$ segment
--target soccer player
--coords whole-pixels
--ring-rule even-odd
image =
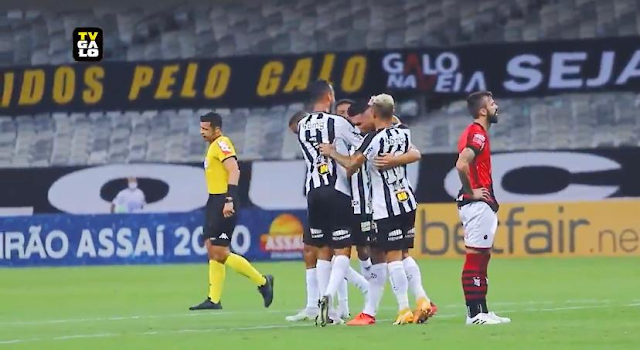
[[[509,323],[510,319],[497,316],[494,312],[489,312],[486,301],[488,286],[487,269],[498,223],[497,213],[499,205],[494,195],[491,169],[490,146],[488,131],[491,125],[498,122],[498,107],[491,93],[486,91],[471,93],[467,99],[468,110],[474,120],[464,131],[459,138],[458,147],[459,154],[456,166],[462,185],[457,200],[460,218],[465,231],[464,238],[466,249],[466,254],[461,281],[467,307],[466,325]]]
[[[318,253],[318,248],[310,244],[310,231],[305,229],[303,240],[303,254],[306,270],[306,285],[307,303],[305,308],[293,315],[285,317],[286,320],[292,322],[303,321],[313,319],[318,315],[318,303],[319,297],[316,266]],[[366,294],[368,291],[368,281],[349,266],[346,278],[340,284],[338,292],[339,300],[339,311],[336,317],[343,318],[348,317],[349,310],[348,303],[347,282],[351,282],[361,291]],[[301,119],[308,115],[303,110],[295,113],[290,119],[288,124],[289,128],[294,134],[298,134],[297,125]]]
[[[368,250],[369,232],[371,229],[371,218],[367,219],[365,211],[366,201],[369,197],[368,184],[368,178],[363,178],[363,172],[358,172],[350,177],[352,204],[354,214],[351,234],[358,253],[362,275],[356,273],[352,273],[347,276],[351,277],[349,281],[358,287],[364,294],[368,294],[368,283],[369,269],[372,265]],[[362,109],[363,102],[356,106],[354,101],[349,99],[341,99],[336,104],[336,114],[346,118],[353,126],[352,115],[359,113]],[[338,291],[338,312],[341,318],[346,319],[350,317],[348,298],[348,286],[345,279],[340,285]],[[352,146],[350,149],[350,154],[358,148]],[[364,227],[364,232],[361,225],[369,225]],[[367,191],[366,199],[364,192]],[[362,278],[359,276],[366,276]]]
[[[414,248],[415,229],[410,229],[405,239],[405,246],[402,253],[404,257],[402,261],[409,281],[409,289],[415,297],[417,307],[414,312],[414,323],[424,323],[429,318],[433,316],[437,313],[437,307],[429,298],[423,286],[421,272],[418,264],[409,254],[409,250]],[[374,159],[374,165],[381,170],[388,170],[400,166],[404,166],[406,171],[406,164],[420,160],[421,156],[420,152],[412,143],[408,152],[398,155],[387,153],[381,154]],[[398,117],[393,116],[393,125],[399,130],[406,134],[410,138],[410,130],[406,125],[402,123]],[[412,216],[411,220],[415,223],[415,211],[410,214]],[[358,320],[354,320],[354,324],[358,324]]]
[[[318,284],[321,296],[317,322],[322,326],[340,321],[329,317],[330,299],[335,295],[340,284],[345,278],[349,269],[351,242],[350,222],[351,216],[351,193],[346,171],[332,160],[320,154],[318,148],[320,144],[335,144],[338,149],[347,152],[349,146],[358,145],[362,142],[362,137],[348,121],[341,117],[328,113],[335,100],[333,88],[328,82],[320,80],[312,84],[309,89],[311,103],[313,104],[313,111],[298,123],[298,138],[307,168],[305,185],[307,194],[310,244],[319,247],[317,265]],[[331,260],[335,254],[335,259],[332,266]]]
[[[222,309],[221,298],[225,277],[225,270],[226,266],[247,277],[258,286],[258,290],[264,299],[264,306],[268,308],[272,303],[274,295],[274,278],[270,275],[261,275],[244,257],[230,252],[229,247],[237,219],[236,213],[237,189],[240,173],[234,147],[230,139],[222,134],[222,122],[220,114],[210,112],[200,117],[200,132],[205,141],[210,143],[204,163],[206,181],[209,197],[206,206],[203,234],[209,258],[209,295],[202,303],[189,308],[193,310]]]
[[[337,101],[335,106],[336,114],[345,118],[348,118],[348,111],[350,107],[354,104],[354,101],[350,99],[341,99]]]
[[[410,136],[393,125],[394,100],[390,95],[382,94],[373,97],[369,102],[373,128],[377,131],[367,135],[356,153],[350,156],[346,155],[331,144],[323,144],[319,146],[321,154],[334,159],[350,173],[357,171],[365,162],[369,162],[372,188],[373,217],[376,229],[373,235],[371,245],[383,252],[390,279],[399,307],[398,316],[394,324],[398,325],[414,322],[414,314],[409,307],[408,294],[408,279],[402,262],[403,254],[410,231],[414,229],[414,216],[410,215],[418,208],[415,198],[406,176],[406,170],[402,165],[384,171],[377,168],[374,163],[375,157],[385,153],[391,153],[398,155],[409,152],[411,144]],[[375,313],[385,283],[381,284],[379,296],[375,293],[379,286],[370,282],[369,299],[363,313],[369,318],[367,325],[376,322],[371,313]]]
[[[300,311],[296,314],[286,317],[285,319],[290,322],[295,322],[299,321],[312,320],[318,315],[318,301],[320,296],[318,291],[317,272],[316,266],[317,260],[318,248],[310,245],[310,232],[306,228],[303,237],[303,257],[305,264],[306,286],[307,302],[305,308]],[[289,128],[294,134],[298,135],[298,124],[300,120],[307,116],[307,113],[303,111],[297,111],[290,119],[288,124]]]

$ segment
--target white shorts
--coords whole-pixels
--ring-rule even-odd
[[[498,218],[496,214],[486,202],[472,202],[459,208],[459,215],[465,232],[464,236],[465,246],[472,248],[492,248],[498,223]]]

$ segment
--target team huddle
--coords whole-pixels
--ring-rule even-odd
[[[398,314],[394,324],[423,323],[436,314],[437,308],[425,291],[419,266],[409,254],[414,245],[417,202],[407,175],[407,165],[420,160],[420,151],[412,144],[410,131],[395,115],[395,100],[388,94],[374,95],[367,103],[342,100],[336,104],[337,116],[329,112],[336,99],[332,87],[327,81],[318,81],[310,89],[311,113],[300,113],[292,117],[290,127],[297,135],[307,168],[305,188],[307,193],[309,227],[304,237],[307,272],[307,306],[297,314],[286,318],[289,322],[315,318],[317,325],[340,324],[349,316],[346,282],[354,283],[365,296],[364,310],[346,324],[355,326],[376,324],[376,315],[388,276],[398,307]],[[488,311],[486,304],[487,267],[497,223],[497,204],[492,191],[488,136],[485,130],[497,120],[497,106],[490,93],[480,92],[469,96],[468,104],[475,121],[462,135],[459,147],[460,154],[457,166],[463,186],[458,201],[465,234],[467,253],[462,282],[468,309],[467,324],[497,324],[511,321]],[[356,246],[361,267],[361,275],[349,266],[352,246]],[[409,290],[415,298],[415,306],[412,311],[409,300]],[[338,311],[332,302],[338,294]]]
[[[317,325],[342,324],[350,317],[347,283],[352,283],[363,293],[365,304],[361,312],[345,324],[353,326],[374,325],[387,278],[397,301],[398,313],[394,324],[424,323],[437,313],[437,308],[425,291],[419,266],[409,254],[414,245],[417,202],[407,175],[407,165],[421,160],[421,152],[412,144],[410,129],[395,116],[395,101],[389,94],[376,95],[365,101],[340,100],[336,105],[334,90],[327,81],[317,81],[309,87],[309,110],[294,114],[288,125],[297,136],[306,165],[305,191],[308,205],[308,226],[303,237],[306,274],[307,306],[298,313],[285,319],[292,322],[315,319]],[[510,319],[498,316],[488,310],[486,299],[488,284],[487,270],[496,229],[498,204],[493,192],[488,128],[497,121],[497,106],[490,92],[477,92],[468,97],[467,106],[475,121],[461,134],[458,149],[459,155],[456,165],[462,185],[457,201],[461,221],[465,231],[466,256],[461,279],[467,307],[466,325],[509,323]],[[252,280],[263,298],[265,307],[270,307],[274,297],[274,276],[261,274],[243,257],[230,252],[229,247],[236,221],[235,210],[239,170],[233,145],[222,133],[222,118],[214,112],[201,117],[201,135],[210,144],[205,163],[209,200],[207,204],[203,233],[209,257],[209,293],[204,302],[189,309],[194,310],[223,309],[220,301],[227,266]],[[355,245],[360,263],[360,273],[350,266],[350,256]],[[415,304],[411,307],[409,292],[414,296]],[[335,104],[337,115],[330,113]]]

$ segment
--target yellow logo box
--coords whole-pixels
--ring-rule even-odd
[[[493,251],[494,256],[513,257],[556,256],[561,257],[588,256],[640,256],[640,200],[617,200],[615,201],[518,204],[502,204],[498,213],[499,221]],[[459,257],[465,253],[464,230],[460,223],[457,206],[453,204],[420,204],[416,216],[416,234],[415,247],[411,254],[418,257]]]

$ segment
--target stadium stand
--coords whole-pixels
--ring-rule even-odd
[[[426,2],[418,0],[330,0],[321,2],[310,0],[273,0],[261,2],[242,0],[233,2],[215,1],[207,4],[158,6],[140,8],[105,6],[81,10],[71,10],[60,13],[35,11],[9,11],[0,16],[0,65],[22,65],[28,62],[33,65],[69,63],[73,61],[68,48],[68,39],[75,27],[91,25],[100,27],[109,33],[118,33],[106,37],[106,60],[141,60],[284,53],[440,46],[476,43],[624,36],[640,34],[639,6],[636,0],[597,1],[593,0],[555,1],[546,0],[519,0],[506,3],[498,0],[474,1],[435,0]]]
[[[68,39],[75,26],[96,25],[115,35],[106,36],[107,60],[140,60],[327,51],[419,47],[507,41],[526,41],[640,35],[639,4],[636,0],[597,1],[593,0],[564,1],[520,0],[505,4],[496,0],[482,2],[442,0],[425,2],[416,0],[329,0],[324,2],[283,0],[259,2],[245,0],[191,5],[185,4],[139,9],[110,7],[63,11],[8,11],[0,14],[0,66],[59,64],[72,62]],[[135,162],[200,162],[205,147],[198,135],[198,111],[185,109],[136,112],[58,113],[23,116],[0,116],[0,167],[17,167]],[[499,99],[502,119],[492,148],[496,150],[640,146],[640,115],[634,112],[640,107],[640,94],[628,93],[563,95],[513,100]],[[278,105],[267,109],[245,109],[219,110],[226,118],[225,131],[236,143],[241,159],[292,159],[298,155],[298,146],[286,127],[287,118],[303,105]],[[423,152],[450,152],[455,144],[457,134],[468,121],[464,105],[458,102],[428,112],[414,100],[408,100],[400,108],[400,115],[419,115],[410,119],[415,142]],[[259,130],[265,137],[253,137]]]
[[[204,146],[199,136],[198,117],[203,111],[183,109],[162,111],[90,113],[59,113],[0,118],[0,167],[17,167],[63,165],[77,165],[130,162],[201,162]],[[640,146],[640,118],[635,112],[640,106],[640,94],[629,93],[568,95],[500,101],[501,119],[492,146],[496,151],[539,149],[556,149]],[[227,116],[226,133],[237,142],[237,148],[243,159],[292,159],[298,156],[299,150],[295,139],[285,126],[289,116],[301,108],[301,103],[287,106],[277,106],[267,109],[245,109],[217,110]],[[423,118],[414,118],[411,124],[414,142],[425,153],[450,152],[455,149],[458,133],[469,123],[464,102],[456,102]]]

